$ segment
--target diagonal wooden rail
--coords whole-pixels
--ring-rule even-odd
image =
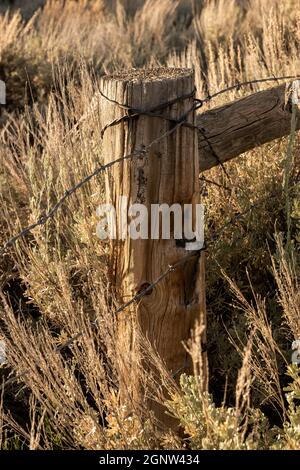
[[[199,128],[198,135],[198,142],[200,166],[200,172],[205,171],[219,164],[230,160],[256,147],[289,134],[291,123],[292,101],[294,91],[299,95],[299,80],[288,84],[285,84],[262,91],[202,113],[197,116],[196,124]],[[297,119],[297,129],[300,129],[300,119]],[[300,115],[300,111],[298,111],[298,118]]]

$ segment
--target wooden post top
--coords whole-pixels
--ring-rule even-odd
[[[148,82],[168,80],[176,80],[190,77],[194,75],[194,71],[192,69],[184,68],[175,68],[161,67],[159,68],[133,69],[118,71],[103,77],[104,80],[123,82],[130,82],[134,83],[141,82]]]
[[[195,87],[194,80],[194,70],[186,68],[173,68],[161,67],[160,68],[134,69],[118,71],[101,78],[102,88],[102,92],[113,101],[119,102],[136,109],[149,109],[179,97],[193,92]],[[109,122],[109,110],[106,108],[106,113]],[[175,114],[177,113],[175,105]]]

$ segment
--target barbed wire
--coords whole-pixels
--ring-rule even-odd
[[[45,225],[48,220],[52,218],[68,198],[96,176],[104,172],[116,164],[137,157],[143,158],[147,155],[154,145],[158,144],[162,140],[174,133],[184,124],[189,114],[197,109],[198,105],[194,103],[192,107],[183,114],[175,123],[174,127],[167,131],[147,145],[128,154],[118,158],[106,164],[100,166],[95,169],[94,172],[85,177],[73,187],[65,191],[64,195],[60,198],[52,209],[46,214],[42,216],[34,223],[23,229],[4,244],[0,251],[0,257],[4,254],[7,248],[15,244],[19,239],[24,237],[34,229],[39,226]],[[182,99],[187,99],[186,94],[182,97],[171,101],[173,103]],[[167,101],[166,106],[171,105]],[[189,97],[193,95],[188,95]]]
[[[229,187],[225,185],[207,178],[205,176],[201,175],[200,177],[200,181],[206,184],[210,184],[215,186],[226,191],[231,192],[232,189]]]
[[[203,251],[207,251],[211,247],[220,240],[221,236],[227,228],[233,225],[250,212],[251,212],[258,207],[266,203],[271,199],[281,194],[282,194],[282,188],[278,188],[270,193],[265,197],[261,198],[257,201],[253,202],[247,209],[234,215],[231,219],[222,225],[218,231],[207,241],[205,243],[202,248],[185,256],[172,265],[169,265],[167,269],[154,281],[128,301],[120,306],[113,312],[113,316],[116,316],[132,304],[137,302],[150,292],[164,279],[173,272],[192,258],[200,255]],[[64,343],[56,348],[57,351],[61,351],[73,343],[84,334],[81,330],[77,334],[70,338]],[[97,319],[92,322],[92,326],[96,326],[99,320]],[[294,186],[289,188],[289,192],[294,191]]]
[[[267,196],[252,204],[244,211],[237,214],[224,224],[215,235],[211,237],[210,241],[206,242],[202,248],[185,256],[172,265],[169,265],[167,269],[154,281],[124,304],[123,304],[114,311],[112,315],[115,316],[122,312],[131,305],[139,301],[150,292],[164,279],[173,272],[192,258],[200,255],[204,251],[205,251],[216,243],[220,238],[222,233],[231,225],[235,225],[238,220],[246,215],[253,210],[266,202],[271,198],[276,196],[282,192],[282,188],[273,192]],[[56,348],[56,351],[60,351],[71,345],[80,337],[85,333],[81,331],[70,338],[64,343]],[[92,322],[92,326],[97,326],[99,319],[97,319]]]
[[[177,270],[181,266],[194,257],[199,256],[200,253],[206,249],[205,245],[204,247],[197,251],[185,256],[175,263],[168,266],[166,270],[157,278],[144,289],[138,293],[128,301],[116,309],[111,315],[116,316],[125,310],[130,306],[135,303],[136,303],[144,297],[149,293],[161,282],[173,272]],[[83,336],[84,332],[80,331],[73,336],[69,338],[66,342],[57,347],[56,350],[58,352],[73,344],[79,337]],[[99,320],[98,318],[91,323],[92,327],[96,326]]]
[[[197,126],[196,126],[199,132],[200,132],[204,139],[207,143],[212,155],[215,159],[217,162],[217,164],[221,166],[223,172],[228,179],[230,182],[231,180],[230,176],[228,173],[223,163],[216,152],[210,140],[206,135],[205,133],[205,129],[201,127]]]
[[[175,263],[168,266],[166,270],[153,282],[125,303],[117,308],[111,315],[115,317],[119,314],[125,310],[131,305],[138,302],[140,300],[150,292],[161,282],[173,272],[183,265],[192,258],[197,256],[198,257],[200,253],[206,249],[204,246],[202,249],[185,256]],[[71,346],[80,338],[84,335],[84,331],[81,330],[71,337],[66,341],[60,345],[55,348],[54,352],[59,353],[66,348]],[[2,384],[2,390],[9,385],[19,379],[21,379],[26,375],[27,371],[23,371],[7,380]],[[98,318],[91,322],[92,329],[98,325],[99,320]]]
[[[101,132],[101,138],[108,128],[137,117],[142,114],[151,117],[157,117],[174,123],[176,120],[167,116],[163,116],[157,112],[162,109],[161,104],[147,111],[140,110],[132,108],[117,101],[109,98],[101,91],[98,91],[99,95],[116,105],[130,113],[131,115],[127,114],[117,119],[103,128]],[[242,82],[238,82],[230,86],[216,92],[212,94],[208,94],[205,98],[201,99],[197,98],[195,100],[198,104],[197,110],[205,104],[217,97],[230,91],[255,84],[276,81],[278,84],[280,80],[300,79],[300,75],[291,75],[275,77],[273,73],[272,77],[256,79]],[[186,122],[182,126],[197,130],[201,133],[218,165],[220,165],[225,176],[231,181],[231,179],[223,163],[214,148],[210,140],[206,135],[204,129]],[[96,109],[99,104],[99,100],[92,100],[97,102],[91,104],[92,109],[88,110],[84,117],[80,119],[78,123],[74,126],[74,130],[78,129],[79,123],[86,119]],[[174,102],[170,101],[169,106],[176,102],[176,99]]]
[[[162,104],[160,104],[148,109],[141,109],[130,107],[108,97],[101,91],[98,92],[104,99],[123,109],[128,113],[114,120],[103,127],[101,131],[101,137],[102,139],[107,129],[114,126],[118,125],[123,122],[130,121],[141,116],[147,116],[153,118],[157,118],[165,120],[170,122],[173,124],[179,124],[182,119],[176,119],[169,116],[161,114],[158,112],[173,105],[180,101],[194,97],[196,92],[195,88],[191,93],[183,95],[179,98],[176,98]],[[194,129],[198,127],[185,121],[181,125]],[[193,99],[196,104],[194,110],[199,109],[202,105],[199,104],[198,99]]]
[[[150,117],[158,117],[169,121],[175,124],[173,128],[162,135],[142,149],[135,151],[96,168],[93,173],[89,174],[74,186],[66,191],[51,210],[46,214],[42,216],[34,223],[23,229],[17,234],[7,241],[0,250],[0,256],[2,256],[10,246],[14,245],[19,239],[24,237],[38,226],[42,226],[50,219],[51,219],[69,197],[92,179],[110,168],[114,165],[123,161],[138,157],[144,158],[151,148],[161,140],[175,132],[181,125],[199,131],[207,142],[212,154],[218,163],[222,168],[226,176],[230,179],[228,173],[213,147],[209,139],[205,134],[205,131],[197,126],[187,122],[186,119],[189,114],[220,95],[241,87],[266,82],[293,79],[300,79],[300,75],[292,75],[288,76],[272,77],[250,80],[251,81],[240,82],[209,95],[203,99],[194,98],[194,103],[193,107],[177,120],[157,113],[165,108],[170,106],[182,100],[190,98],[195,95],[195,89],[190,93],[156,106],[147,110],[138,110],[118,102],[107,97],[103,92],[99,92],[102,97],[126,110],[128,114],[106,125],[101,132],[102,138],[105,131],[109,128],[125,120],[130,120],[142,115],[146,115]]]
[[[59,209],[68,198],[93,178],[107,170],[116,164],[136,157],[144,158],[154,145],[155,145],[165,138],[176,132],[186,121],[190,113],[194,111],[200,106],[195,101],[192,106],[177,120],[172,120],[174,123],[173,127],[155,139],[149,144],[135,151],[96,168],[93,173],[89,174],[74,186],[66,191],[49,212],[41,217],[34,223],[23,229],[16,235],[6,242],[0,251],[0,257],[4,254],[9,246],[14,245],[19,239],[24,237],[34,229],[39,226],[45,225],[48,220],[52,218]],[[185,257],[174,264],[169,266],[155,281],[140,292],[131,299],[117,309],[112,315],[116,316],[134,303],[139,301],[143,297],[172,272],[176,270],[181,265],[185,263],[190,257],[196,255],[194,254]],[[195,95],[195,90],[191,93],[174,99],[149,110],[149,114],[153,113],[164,108],[172,105],[179,101],[191,98]],[[56,348],[54,352],[58,353],[72,344],[85,333],[81,331]],[[23,377],[28,372],[24,371],[15,377],[8,379],[2,386],[2,388],[8,385],[18,379]],[[98,324],[98,318],[92,322],[92,328]],[[147,113],[147,110],[141,110],[141,114]],[[113,122],[105,128],[107,128],[116,124]]]
[[[222,94],[244,86],[271,81],[285,80],[290,79],[299,79],[299,76],[285,76],[281,77],[273,77],[248,81],[236,84],[219,91],[202,99],[194,99],[194,105],[177,120],[158,114],[158,112],[180,100],[191,98],[195,93],[195,91],[188,95],[183,96],[148,110],[135,110],[125,105],[121,105],[129,114],[112,122],[102,129],[102,136],[107,128],[118,124],[124,120],[132,119],[145,114],[152,117],[157,117],[168,120],[174,124],[174,126],[149,144],[140,149],[98,167],[74,186],[66,191],[49,212],[41,217],[34,223],[23,229],[16,235],[6,242],[0,251],[0,257],[6,252],[7,248],[15,244],[19,239],[24,237],[36,227],[44,225],[48,220],[52,218],[68,198],[87,183],[93,178],[109,169],[114,165],[133,158],[144,158],[154,145],[158,143],[165,138],[171,135],[182,126],[185,126],[200,131],[199,127],[186,122],[188,115],[216,97]],[[235,223],[239,219],[258,206],[276,195],[280,192],[278,190],[264,199],[252,204],[247,210],[242,213],[237,214],[218,231],[218,235],[212,238],[203,248],[184,257],[172,265],[169,265],[165,271],[152,283],[124,304],[117,308],[113,313],[115,317],[131,305],[142,299],[145,295],[153,290],[160,282],[193,257],[197,256],[209,246],[216,242],[227,227]],[[85,334],[82,330],[55,349],[55,352],[59,353],[64,349],[71,346],[75,341]],[[15,377],[8,380],[1,386],[4,387],[25,375],[26,371]],[[213,150],[210,150],[223,168],[223,164]],[[91,323],[94,328],[98,323],[98,318]],[[205,139],[209,142],[209,138],[202,133]],[[102,97],[108,98],[101,92]],[[120,106],[120,103],[113,102]]]
[[[251,80],[242,82],[237,82],[234,84],[216,92],[212,94],[208,94],[205,98],[199,100],[202,102],[202,106],[217,97],[223,94],[227,93],[236,89],[238,90],[243,87],[261,83],[272,82],[276,81],[276,82],[284,80],[298,80],[300,79],[300,75],[286,75],[288,76],[271,77],[256,79]]]
[[[272,192],[266,197],[260,199],[252,204],[244,211],[235,215],[218,230],[202,248],[185,256],[175,263],[168,266],[164,272],[144,289],[130,299],[130,300],[123,304],[113,311],[112,316],[117,316],[131,305],[138,302],[150,292],[168,276],[194,257],[199,257],[203,251],[206,251],[217,243],[226,229],[232,225],[235,225],[237,221],[261,205],[265,203],[282,192],[282,188]],[[84,331],[81,330],[60,345],[55,348],[55,353],[59,353],[63,350],[71,346],[80,338],[84,335]],[[20,379],[26,375],[27,371],[24,371],[2,383],[2,390],[9,385]],[[180,373],[186,367],[184,365],[171,375],[174,377]],[[92,328],[97,327],[99,320],[98,318],[91,322]]]
[[[237,83],[228,87],[222,89],[212,94],[208,94],[205,98],[201,99],[198,98],[194,101],[197,101],[200,107],[212,100],[216,97],[220,95],[246,86],[250,86],[254,84],[269,82],[294,79],[300,79],[299,75],[289,75],[277,77],[275,76],[265,78],[255,79],[247,81]],[[71,129],[67,133],[67,135],[71,134],[74,131],[78,130],[78,126],[86,119],[96,110],[99,105],[99,97],[97,94],[105,98],[107,98],[102,91],[99,90],[93,97],[91,105],[85,113]],[[126,105],[114,100],[110,99],[111,102],[119,106],[123,109],[129,112],[133,112],[133,109]],[[158,106],[153,109],[152,117],[158,117],[162,118],[164,117],[158,114],[156,115],[153,113],[160,110]],[[128,120],[128,116],[126,118],[121,116],[121,120],[125,119]],[[190,124],[184,124],[189,127],[194,127]]]
[[[103,128],[100,134],[104,134],[107,128],[137,117],[141,115],[146,115],[150,117],[157,117],[174,122],[178,122],[174,119],[157,113],[166,107],[170,106],[178,101],[178,99],[174,99],[163,105],[158,105],[148,110],[143,110],[134,108],[123,104],[106,96],[102,91],[98,91],[100,95],[107,100],[125,110],[129,113],[117,119]],[[300,75],[291,75],[289,76],[271,77],[256,79],[236,83],[212,94],[208,94],[205,98],[195,98],[195,100],[198,104],[197,110],[218,96],[219,96],[230,91],[254,84],[284,80],[295,79],[300,79]],[[184,123],[184,126],[199,130],[199,127],[188,123]],[[187,99],[191,95],[186,95]]]

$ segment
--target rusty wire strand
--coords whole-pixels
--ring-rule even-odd
[[[210,184],[215,186],[226,191],[231,192],[231,188],[225,185],[215,181],[211,180],[207,178],[202,175],[201,174],[200,181],[206,184]]]
[[[256,84],[276,81],[277,82],[283,80],[298,80],[300,79],[300,75],[292,75],[290,76],[270,77],[251,80],[242,82],[238,82],[230,86],[216,92],[212,94],[208,94],[205,98],[199,100],[203,103],[201,104],[203,105],[209,102],[215,98],[225,93],[227,93],[234,90],[238,90],[242,87],[249,86]]]
[[[7,248],[15,244],[17,240],[24,237],[36,227],[44,225],[60,208],[63,204],[70,196],[96,176],[105,171],[114,165],[123,161],[131,159],[135,157],[144,157],[154,144],[176,131],[178,127],[185,126],[199,131],[207,142],[213,155],[218,163],[222,168],[227,177],[230,179],[229,175],[220,159],[214,150],[209,138],[205,135],[205,131],[197,126],[186,122],[186,117],[190,112],[198,109],[216,97],[229,91],[253,84],[274,81],[292,79],[299,79],[299,76],[284,76],[280,77],[273,77],[253,80],[235,84],[212,94],[203,99],[194,99],[194,104],[191,110],[178,120],[154,114],[156,112],[170,106],[175,103],[181,100],[190,98],[195,94],[195,90],[191,93],[157,106],[148,110],[133,110],[129,107],[108,98],[100,91],[101,96],[129,111],[130,110],[137,112],[132,115],[127,115],[119,118],[118,123],[124,120],[132,119],[142,114],[154,117],[159,117],[163,119],[169,120],[175,124],[173,128],[161,136],[142,150],[133,152],[101,166],[97,167],[94,172],[86,177],[70,189],[65,191],[64,195],[58,200],[56,204],[47,214],[42,216],[34,223],[25,228],[16,235],[6,242],[0,250],[0,257],[6,252]],[[116,125],[114,121],[103,128],[102,133],[109,127]]]
[[[142,115],[146,115],[149,117],[157,117],[175,123],[179,121],[157,113],[159,111],[177,102],[178,98],[171,101],[165,105],[159,105],[148,110],[139,110],[125,105],[109,98],[102,92],[100,90],[100,95],[107,100],[115,104],[121,108],[127,111],[127,114],[115,120],[108,124],[102,129],[101,134],[102,139],[105,132],[108,128],[119,124],[122,122],[128,121]],[[242,82],[238,82],[235,84],[218,91],[212,94],[208,94],[204,99],[195,98],[193,102],[198,103],[195,109],[197,110],[215,98],[230,91],[241,89],[243,87],[255,84],[276,81],[277,83],[281,80],[296,79],[300,79],[300,76],[296,75],[276,77],[274,75],[271,77],[258,79]],[[208,145],[213,157],[216,159],[217,163],[221,166],[222,170],[229,181],[231,180],[230,176],[214,148],[209,138],[205,133],[205,129],[201,128],[198,126],[185,122],[183,126],[193,129],[198,130]],[[189,99],[193,94],[185,96]]]
[[[116,316],[125,310],[130,306],[140,300],[150,292],[171,273],[177,270],[181,266],[183,265],[192,258],[198,256],[200,252],[204,251],[207,248],[203,247],[202,249],[185,256],[175,263],[167,267],[167,269],[163,273],[144,289],[137,294],[128,301],[116,309],[111,315]],[[67,341],[56,348],[57,353],[74,343],[79,337],[83,336],[84,332],[80,331],[72,337],[70,337]],[[91,323],[92,327],[96,326],[99,320],[98,318]]]
[[[294,76],[285,76],[277,77],[273,76],[268,78],[263,78],[251,80],[243,82],[238,82],[235,84],[218,91],[213,94],[208,94],[205,98],[201,99],[198,98],[194,100],[199,104],[198,108],[200,108],[205,104],[212,100],[216,97],[220,95],[236,89],[238,90],[245,86],[249,86],[253,84],[276,81],[294,79],[300,79],[300,76],[296,75]],[[123,109],[129,112],[134,112],[134,109],[124,104],[106,97],[102,91],[99,91],[100,96],[102,96]],[[151,112],[152,117],[159,117],[164,118],[160,115],[154,116],[155,111],[161,110],[163,105],[160,105],[148,110],[149,117]],[[85,120],[89,115],[89,111],[94,111],[97,106],[97,103],[92,106],[92,107],[83,117]],[[78,125],[82,122],[82,117],[74,126],[70,131],[70,132],[78,129]],[[129,116],[127,115],[120,118],[120,122],[124,119],[128,120]],[[190,127],[194,127],[186,122],[185,126]],[[170,100],[169,105],[174,104],[177,100],[176,98],[173,104]],[[135,110],[137,113],[140,110]],[[130,117],[135,117],[134,115]]]
[[[105,100],[116,105],[120,108],[126,110],[127,114],[126,114],[106,125],[105,125],[101,131],[101,137],[102,139],[106,130],[111,127],[118,125],[123,122],[130,121],[143,115],[150,117],[155,117],[163,119],[169,121],[173,123],[179,123],[179,120],[173,119],[167,116],[161,115],[159,112],[183,100],[195,97],[196,89],[194,89],[191,93],[183,95],[179,98],[175,98],[164,103],[153,107],[148,109],[139,109],[131,107],[112,99],[107,96],[100,90],[99,93]],[[194,128],[195,126],[188,123],[184,123],[185,126]],[[195,110],[199,108],[199,106],[195,106]]]
[[[157,106],[148,110],[140,110],[126,106],[116,101],[109,98],[100,91],[101,96],[107,100],[117,105],[122,109],[127,109],[128,114],[122,116],[105,125],[101,131],[101,138],[103,139],[105,132],[110,128],[120,124],[124,122],[130,121],[143,115],[154,118],[159,118],[167,121],[173,124],[179,124],[183,119],[174,119],[169,116],[158,113],[162,106]],[[200,132],[204,139],[207,143],[210,149],[213,156],[221,167],[226,176],[230,181],[230,177],[223,163],[220,159],[213,147],[209,139],[205,133],[205,129],[187,122],[183,120],[182,126]],[[194,109],[197,110],[202,107],[203,103],[202,100],[194,99],[194,102],[197,104]],[[165,104],[166,108],[167,107],[177,102],[179,100],[172,100]],[[190,98],[194,95],[194,91],[192,94],[186,95],[186,98]]]
[[[128,154],[96,168],[93,173],[89,174],[74,186],[71,188],[65,191],[64,195],[60,198],[52,209],[46,214],[42,216],[34,223],[23,229],[16,235],[7,241],[0,250],[0,257],[6,252],[7,248],[15,244],[19,239],[24,237],[34,229],[39,226],[45,225],[48,220],[52,218],[68,198],[92,179],[118,163],[135,158],[144,158],[154,145],[155,145],[165,138],[171,135],[183,125],[189,114],[196,109],[196,105],[194,103],[191,108],[182,115],[179,119],[175,121],[175,126],[170,129],[154,140],[146,146],[129,154]],[[170,106],[168,102],[166,106]]]
[[[146,294],[150,292],[161,282],[173,272],[177,270],[181,266],[194,257],[198,256],[204,251],[211,247],[220,240],[222,234],[230,225],[235,225],[237,221],[259,206],[265,203],[270,199],[282,192],[282,190],[280,189],[274,191],[266,197],[260,199],[252,204],[244,211],[235,215],[219,229],[201,249],[186,256],[185,256],[172,265],[169,265],[165,271],[154,281],[128,301],[117,308],[111,315],[116,316],[125,310],[131,305],[142,299]],[[63,343],[55,348],[55,352],[59,353],[66,348],[71,346],[80,338],[85,335],[83,331],[80,331]],[[25,375],[27,371],[24,371],[9,379],[2,384],[2,389],[19,379],[21,379]],[[173,374],[173,378],[180,373],[185,367],[186,364]],[[91,323],[92,328],[98,325],[98,318]]]
[[[174,133],[180,127],[188,124],[188,127],[200,129],[185,122],[189,114],[193,111],[199,108],[216,97],[231,90],[238,89],[243,86],[271,81],[285,80],[290,79],[299,79],[299,76],[285,76],[283,77],[274,77],[254,80],[236,84],[219,91],[202,99],[194,99],[194,105],[178,120],[171,119],[175,126],[153,141],[141,150],[138,150],[96,168],[92,174],[88,175],[74,186],[65,192],[52,209],[45,215],[39,218],[38,221],[32,224],[6,242],[0,251],[0,257],[4,254],[8,247],[16,243],[18,239],[22,238],[38,226],[44,225],[51,218],[52,218],[62,205],[69,197],[93,178],[118,163],[137,157],[144,157],[156,143]],[[275,191],[267,197],[252,204],[247,210],[242,213],[237,214],[219,230],[217,236],[212,237],[209,243],[200,250],[184,257],[174,264],[169,266],[155,281],[113,312],[113,315],[117,315],[123,311],[128,307],[142,299],[145,295],[156,287],[159,283],[191,258],[197,256],[203,251],[220,239],[221,234],[225,231],[227,227],[234,224],[243,216],[279,193],[279,191]],[[54,351],[58,353],[67,347],[71,346],[75,341],[85,334],[82,330],[59,346]],[[140,111],[139,115],[146,114],[153,117],[155,112],[174,103],[169,102],[159,106],[159,109],[152,108],[152,110],[146,111]],[[25,371],[11,378],[2,384],[2,389],[6,386],[25,375]],[[176,99],[177,100],[190,98],[193,94]],[[98,318],[91,323],[93,327],[97,325]],[[128,120],[136,115],[126,117]],[[129,108],[124,105],[124,109]],[[115,125],[112,122],[110,126]]]
[[[125,310],[131,305],[138,302],[140,300],[148,293],[151,291],[161,282],[173,272],[183,265],[192,258],[197,256],[207,248],[203,247],[202,249],[192,253],[182,258],[174,264],[168,266],[166,270],[152,283],[125,303],[116,309],[111,315],[116,316]],[[55,348],[55,353],[59,353],[63,350],[72,345],[80,338],[84,335],[84,331],[81,330],[71,337],[66,341],[60,345]],[[10,384],[23,377],[28,371],[24,371],[11,378],[6,381],[2,384],[2,389]],[[92,328],[96,327],[98,323],[99,319],[95,319],[91,324]]]
[[[279,189],[273,191],[266,197],[260,199],[252,204],[244,211],[237,214],[222,226],[201,249],[182,258],[172,265],[169,265],[167,269],[152,283],[147,286],[147,287],[137,294],[127,302],[123,304],[114,311],[111,315],[115,316],[124,311],[126,308],[142,299],[145,295],[151,291],[161,282],[173,272],[177,270],[180,266],[184,265],[187,261],[203,252],[220,240],[221,236],[226,229],[232,225],[235,225],[237,221],[261,205],[269,201],[269,199],[274,197],[281,193],[283,189]],[[56,347],[55,352],[59,353],[64,349],[70,346],[78,339],[84,335],[84,331],[79,331],[78,333],[68,339],[67,341]],[[6,386],[18,379],[22,378],[26,373],[25,371],[9,379],[2,385],[2,389]],[[172,375],[174,377],[184,369],[186,364]],[[94,328],[98,323],[98,318],[91,323]],[[294,188],[290,188],[291,191]]]

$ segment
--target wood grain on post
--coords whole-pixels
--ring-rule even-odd
[[[183,371],[188,362],[187,353],[181,342],[188,340],[195,321],[205,314],[205,308],[199,304],[204,295],[199,295],[197,284],[200,269],[199,256],[195,256],[170,274],[136,304],[120,313],[118,321],[118,348],[123,357],[120,369],[120,380],[122,392],[136,399],[141,399],[142,391],[137,379],[141,365],[137,340],[137,328],[141,329],[142,334],[149,340],[170,372]],[[181,127],[172,134],[156,143],[145,156],[133,158],[113,166],[106,176],[106,187],[107,201],[115,206],[118,214],[120,207],[120,196],[126,196],[128,200],[125,210],[132,204],[146,205],[150,218],[151,204],[199,204],[199,166],[197,132],[189,128]],[[133,240],[129,238],[122,240],[120,234],[111,243],[111,276],[119,302],[125,302],[154,282],[167,268],[189,254],[184,245],[174,240],[173,226],[169,240],[150,238],[150,227],[149,223],[149,238]],[[136,70],[114,74],[103,78],[101,84],[101,90],[109,99],[136,109],[146,110],[192,93],[194,89],[194,73],[187,69],[155,69],[151,70]],[[103,140],[103,151],[105,163],[145,147],[171,129],[174,123],[166,119],[143,115],[106,129]],[[193,96],[161,110],[161,115],[176,120],[193,107]],[[126,112],[116,104],[101,98],[101,112],[107,123],[120,118]],[[195,114],[192,110],[186,120],[195,125]],[[117,217],[118,229],[121,222]]]
[[[288,135],[290,131],[291,115],[290,90],[292,84],[286,84],[259,92],[203,113],[197,116],[197,125],[200,129],[198,133],[199,148],[200,170],[202,172],[218,165],[219,161],[223,163],[249,150],[278,138]],[[297,122],[297,129],[300,129],[300,118]]]

